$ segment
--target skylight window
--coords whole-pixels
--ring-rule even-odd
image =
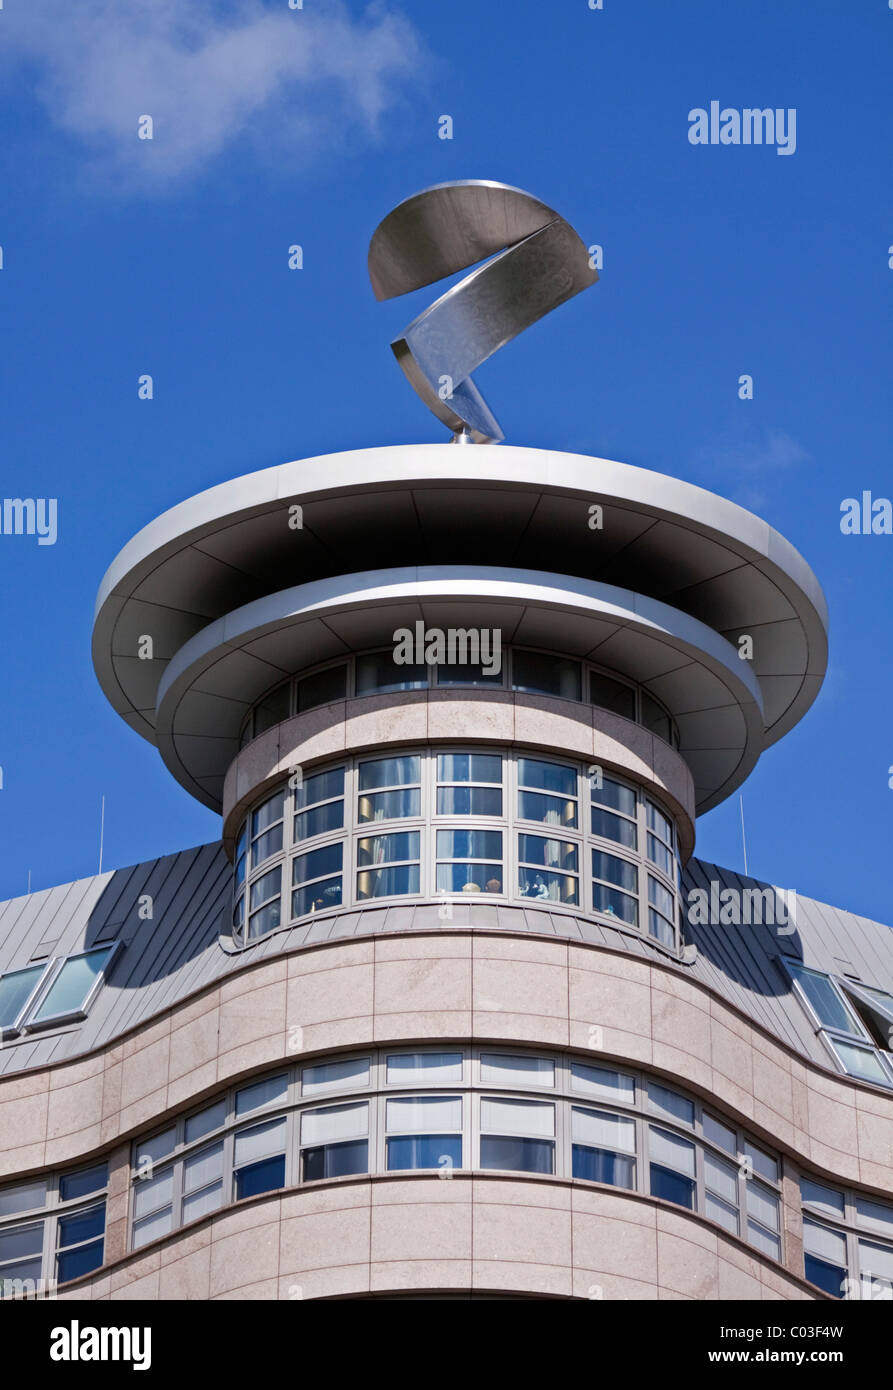
[[[37,1006],[24,1025],[28,1031],[85,1018],[90,1004],[101,986],[107,967],[116,948],[115,944],[95,948],[66,958],[59,963],[48,987],[42,994]]]
[[[893,997],[884,991],[845,979],[841,979],[787,960],[785,964],[808,1013],[818,1023],[820,1033],[839,1067],[849,1076],[886,1087],[893,1087],[893,1053],[890,1048],[893,1037]]]
[[[0,976],[0,1039],[15,1036],[28,1005],[33,998],[46,969],[46,961]]]

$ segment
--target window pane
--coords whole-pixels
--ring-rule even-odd
[[[183,1189],[186,1194],[203,1188],[221,1178],[223,1169],[223,1140],[216,1143],[187,1158],[184,1163],[183,1180]]]
[[[893,1208],[860,1196],[855,1197],[856,1219],[860,1225],[885,1235],[893,1239]]]
[[[649,1131],[649,1149],[651,1160],[663,1166],[675,1170],[689,1178],[695,1178],[695,1149],[692,1143],[666,1131],[650,1126]]]
[[[610,1114],[572,1106],[572,1138],[574,1143],[634,1155],[636,1150],[635,1121],[629,1117]]]
[[[12,1260],[18,1260],[41,1254],[43,1245],[43,1221],[33,1223],[0,1231],[0,1264]]]
[[[169,1167],[151,1177],[138,1178],[134,1185],[133,1194],[134,1213],[139,1218],[171,1203],[173,1193],[173,1168]]]
[[[794,979],[800,986],[822,1025],[859,1035],[862,1031],[838,994],[829,978],[825,975],[788,961],[786,963]]]
[[[574,1177],[613,1185],[629,1189],[634,1186],[635,1158],[613,1152],[576,1144],[572,1144],[572,1173]]]
[[[553,1103],[521,1101],[497,1098],[483,1097],[481,1101],[481,1130],[521,1135],[542,1136],[554,1136],[555,1130],[554,1107]]]
[[[282,1188],[285,1182],[285,1157],[282,1155],[261,1160],[246,1166],[236,1172],[236,1199],[240,1200]]]
[[[514,649],[512,657],[513,688],[523,692],[546,694],[581,701],[581,668],[578,663],[564,658]]]
[[[340,874],[342,867],[342,843],[338,842],[297,856],[292,860],[292,883],[298,885],[307,881]]]
[[[815,1255],[832,1264],[844,1266],[846,1262],[846,1239],[842,1234],[818,1223],[805,1219],[803,1225],[804,1250],[809,1254]]]
[[[183,1198],[183,1222],[197,1220],[206,1215],[219,1209],[223,1201],[223,1180],[219,1180]]]
[[[12,972],[0,977],[0,1029],[12,1028],[32,992],[46,969],[46,961],[19,971]]]
[[[234,1150],[234,1165],[237,1167],[282,1151],[285,1146],[286,1121],[283,1117],[236,1132]]]
[[[0,1217],[3,1217],[43,1207],[46,1200],[47,1184],[45,1179],[37,1179],[0,1191]]]
[[[845,1267],[833,1265],[808,1254],[804,1257],[805,1276],[809,1281],[818,1286],[833,1297],[842,1298],[844,1293],[847,1280],[847,1271]]]
[[[591,799],[593,803],[608,807],[615,811],[634,818],[636,814],[636,794],[634,790],[606,776],[602,776],[600,787],[593,783],[591,787]]]
[[[611,1070],[579,1063],[572,1063],[571,1067],[572,1085],[577,1089],[606,1100],[623,1102],[633,1104],[635,1099],[635,1082],[633,1078]]]
[[[843,1194],[827,1187],[805,1178],[800,1179],[801,1200],[821,1210],[828,1215],[843,1218],[845,1206]],[[857,1210],[859,1203],[857,1199]]]
[[[103,1234],[105,1227],[105,1203],[89,1209],[60,1217],[58,1223],[58,1246],[63,1247],[79,1244]]]
[[[483,1135],[480,1142],[481,1168],[546,1173],[552,1173],[554,1168],[554,1142],[527,1138],[497,1137]]]
[[[284,790],[280,789],[252,813],[251,822],[252,839],[256,837],[276,823],[282,820],[284,812]]]
[[[190,1143],[217,1129],[223,1125],[226,1118],[227,1104],[225,1099],[214,1104],[195,1115],[188,1118],[185,1123],[185,1142]]]
[[[459,1052],[390,1054],[387,1059],[387,1083],[404,1083],[421,1081],[430,1082],[438,1081],[447,1082],[462,1081],[462,1056]]]
[[[749,1141],[745,1139],[743,1147],[744,1155],[750,1158],[754,1172],[771,1181],[778,1181],[778,1165],[774,1159]]]
[[[748,1218],[747,1227],[747,1240],[755,1247],[776,1260],[780,1258],[780,1242],[779,1237],[764,1229],[753,1221]]]
[[[42,1256],[0,1267],[0,1297],[10,1297],[13,1291],[11,1281],[16,1280],[24,1281],[29,1280],[36,1284],[42,1278]]]
[[[352,1087],[369,1084],[369,1058],[361,1057],[304,1067],[302,1074],[302,1093],[306,1096],[344,1087],[348,1089]]]
[[[592,834],[600,837],[609,839],[619,844],[632,849],[637,849],[637,831],[635,823],[600,807],[591,807],[591,824]]]
[[[694,1181],[653,1162],[650,1165],[650,1181],[652,1195],[662,1199],[694,1210],[694,1199],[695,1185]]]
[[[311,810],[302,812],[295,817],[294,830],[294,840],[299,842],[327,832],[343,828],[344,820],[344,805],[342,800],[327,802]]]
[[[674,915],[675,907],[673,895],[649,874],[648,879],[648,891],[649,901],[665,918],[672,919]]]
[[[669,877],[673,877],[673,869],[674,857],[672,851],[658,838],[649,832],[647,838],[648,856],[651,861]]]
[[[342,905],[342,877],[318,880],[292,892],[292,916],[296,918],[312,913],[324,911]]]
[[[290,682],[285,682],[269,693],[256,707],[254,713],[254,735],[256,736],[284,720],[288,717],[290,708]]]
[[[842,1062],[846,1071],[849,1075],[883,1085],[890,1085],[891,1081],[878,1055],[872,1050],[835,1038],[831,1041]]]
[[[638,904],[637,900],[624,893],[601,884],[593,883],[593,911],[609,916],[613,916],[626,923],[633,926],[638,926]]]
[[[387,1167],[389,1171],[433,1168],[462,1168],[462,1135],[435,1134],[414,1136],[388,1137],[386,1142],[387,1152]]]
[[[462,1102],[460,1097],[413,1097],[388,1099],[386,1103],[386,1128],[389,1133],[445,1133],[462,1129]]]
[[[362,872],[357,874],[357,896],[359,900],[419,893],[419,866],[415,864]]]
[[[301,1117],[301,1145],[317,1145],[367,1135],[368,1131],[368,1102],[351,1104],[304,1111]]]
[[[325,669],[311,676],[304,678],[297,683],[297,709],[299,713],[332,701],[345,698],[346,692],[346,683],[347,667],[342,665]]]
[[[594,704],[631,720],[635,720],[635,689],[596,671],[590,671],[590,702]]]
[[[571,842],[525,834],[520,834],[519,839],[519,859],[525,863],[557,870],[564,870],[576,873],[578,869],[578,859],[577,844]]]
[[[185,1133],[186,1144],[190,1144],[197,1138],[202,1138],[203,1134],[210,1134],[212,1130],[220,1129],[227,1118],[227,1102],[218,1100],[216,1105],[210,1105],[196,1115],[192,1115],[186,1120]]]
[[[79,956],[71,957],[65,962],[33,1018],[38,1021],[80,1012],[101,971],[111,956],[113,947],[100,947]]]
[[[527,868],[521,866],[519,870],[519,895],[550,902],[575,905],[579,903],[578,882],[576,878],[561,874]]]
[[[548,1059],[516,1055],[482,1054],[480,1060],[481,1081],[494,1082],[504,1086],[521,1085],[530,1084],[554,1086],[554,1063]]]
[[[443,665],[437,667],[437,682],[440,686],[463,685],[471,685],[481,687],[493,686],[501,687],[503,683],[502,673],[493,674],[492,667],[484,668],[483,663],[469,663],[462,665]]]
[[[703,1114],[703,1130],[705,1138],[720,1147],[733,1156],[737,1156],[737,1139],[736,1132],[707,1113]]]
[[[669,718],[658,703],[644,691],[641,691],[641,721],[645,728],[669,742],[670,736],[670,725]]]
[[[90,1244],[71,1250],[61,1250],[57,1256],[57,1279],[61,1283],[77,1278],[94,1270],[102,1264],[103,1240],[99,1240]]]
[[[341,1177],[368,1171],[368,1141],[363,1139],[327,1145],[323,1147],[305,1149],[302,1154],[302,1181],[314,1181],[326,1178]]]
[[[577,775],[574,769],[565,766],[527,757],[518,757],[518,785],[564,796],[577,797]]]
[[[437,770],[438,782],[480,782],[502,784],[502,757],[497,754],[467,753],[448,753],[437,755]]]
[[[672,848],[673,842],[673,826],[671,820],[652,802],[646,800],[646,822],[648,829],[663,840]]]
[[[286,1074],[280,1074],[248,1086],[237,1092],[235,1111],[237,1116],[249,1113],[261,1107],[278,1103],[285,1103],[288,1091],[288,1078]]]
[[[463,829],[459,830],[437,830],[436,847],[438,859],[473,859],[495,861],[502,861],[502,835],[500,831],[476,829]]]
[[[410,832],[400,832],[359,839],[357,843],[357,866],[362,867],[408,860],[415,860],[419,858],[420,834],[417,830]]]
[[[878,1301],[888,1301],[893,1299],[893,1248],[859,1240],[858,1245],[860,1274],[862,1281],[862,1297]]]
[[[438,892],[473,892],[502,893],[501,864],[474,864],[449,863],[437,865],[436,888]]]
[[[377,691],[382,692],[426,688],[428,681],[428,670],[425,664],[399,664],[395,662],[393,649],[383,652],[364,655],[356,657],[356,691],[358,696]]]
[[[443,786],[437,788],[437,815],[461,815],[502,816],[502,788],[471,786]]]
[[[704,1208],[706,1216],[722,1225],[733,1234],[738,1234],[739,1222],[737,1206],[728,1203],[717,1197],[709,1191],[706,1191]]]
[[[278,866],[264,874],[251,885],[250,894],[250,905],[252,909],[258,908],[279,893],[281,880],[281,866]]]
[[[649,934],[664,945],[670,948],[675,948],[675,931],[672,922],[662,916],[653,908],[649,907],[648,912]]]
[[[173,1151],[176,1143],[176,1129],[171,1127],[160,1134],[139,1142],[135,1149],[134,1166],[138,1169],[145,1169],[147,1162],[154,1164],[166,1157]]]
[[[60,1201],[72,1200],[101,1190],[107,1185],[108,1164],[104,1162],[90,1168],[66,1175],[60,1179]]]
[[[679,1094],[653,1081],[648,1081],[647,1086],[648,1101],[650,1108],[662,1114],[668,1118],[673,1118],[689,1125],[694,1124],[694,1104]]]
[[[730,1165],[705,1152],[704,1161],[705,1185],[709,1191],[722,1198],[729,1203],[737,1207],[738,1203],[738,1170]]]
[[[360,823],[398,818],[414,817],[420,815],[420,792],[418,788],[399,789],[360,796],[358,806],[358,819]]]
[[[300,810],[344,795],[344,767],[324,771],[307,777],[301,786],[295,789],[294,796],[295,809]]]
[[[561,799],[555,796],[525,791],[520,791],[518,795],[519,801],[519,814],[520,818],[560,828],[577,828],[577,809],[575,801]]]
[[[756,1182],[750,1181],[747,1184],[747,1208],[748,1214],[762,1225],[773,1231],[777,1231],[779,1227],[779,1198]]]
[[[592,872],[594,878],[607,881],[632,893],[638,892],[638,871],[636,866],[623,859],[600,850],[592,850]]]
[[[134,1249],[138,1249],[150,1241],[167,1234],[173,1229],[172,1209],[168,1207],[141,1220],[134,1222],[132,1242]]]
[[[418,755],[405,755],[360,763],[358,789],[363,790],[395,786],[405,786],[418,783],[420,779],[420,759]]]

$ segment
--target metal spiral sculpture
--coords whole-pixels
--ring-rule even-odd
[[[408,293],[485,260],[484,264],[460,281],[419,315],[391,345],[403,371],[422,400],[453,431],[456,442],[493,443],[504,439],[503,432],[470,375],[493,353],[547,313],[598,280],[585,246],[570,224],[534,196],[498,182],[471,180],[440,184],[409,197],[389,213],[377,227],[370,242],[368,268],[376,299],[382,300]]]

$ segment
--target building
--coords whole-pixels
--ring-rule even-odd
[[[735,792],[763,753],[808,712],[826,670],[826,611],[818,583],[802,557],[765,523],[720,497],[655,472],[556,451],[424,445],[336,454],[249,474],[185,501],[140,531],[109,568],[97,602],[93,661],[106,696],[190,794],[222,815],[221,841],[0,904],[0,1280],[59,1281],[70,1299],[470,1297],[769,1299],[890,1298],[893,1275],[893,938],[888,928],[693,858],[696,817]],[[400,629],[409,663],[394,661]]]

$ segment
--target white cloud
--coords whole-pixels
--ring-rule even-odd
[[[790,468],[806,460],[809,456],[806,450],[786,431],[769,427],[761,437],[753,437],[749,440],[710,451],[709,457],[715,463],[726,469],[752,475],[762,475],[776,473]]]
[[[290,9],[284,0],[37,0],[24,0],[3,10],[3,52],[8,60],[25,61],[36,93],[54,124],[82,141],[99,167],[121,180],[173,182],[193,174],[240,138],[252,139],[256,147],[301,162],[323,151],[328,138],[344,141],[347,130],[375,139],[383,114],[401,98],[422,63],[422,45],[410,21],[376,3],[354,16],[340,0],[305,0],[305,9]],[[153,142],[137,140],[138,120],[145,114],[154,118]]]

